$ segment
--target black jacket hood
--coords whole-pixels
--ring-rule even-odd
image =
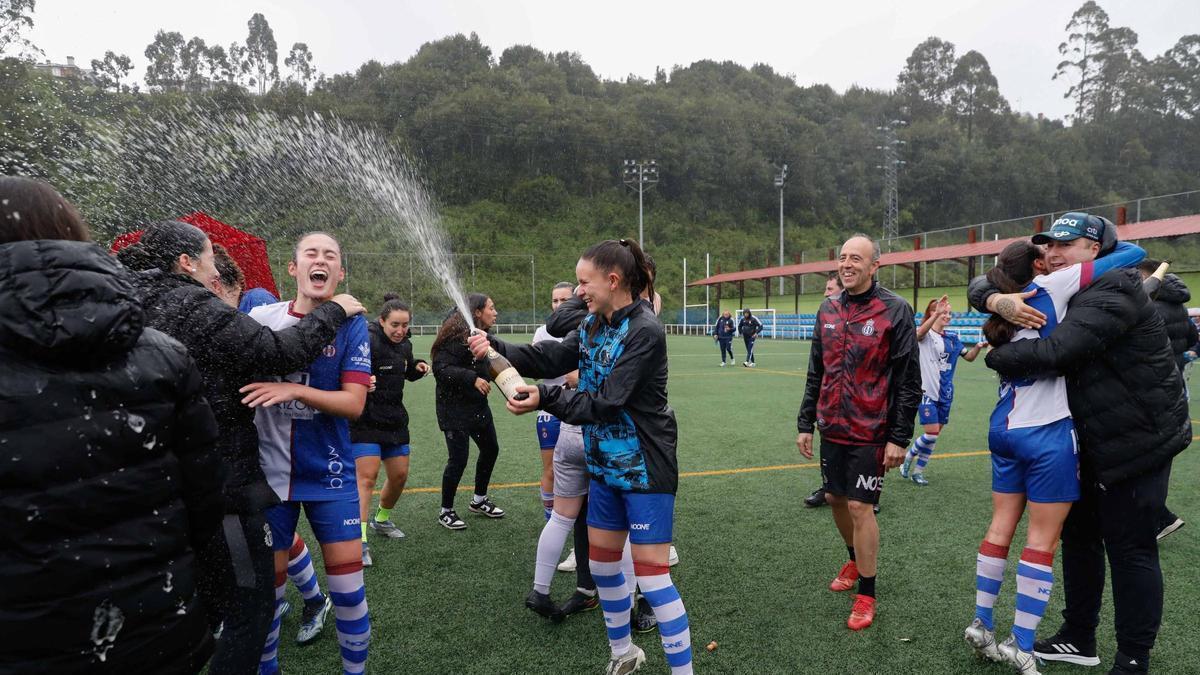
[[[1190,290],[1179,277],[1173,274],[1169,274],[1164,277],[1156,296],[1156,300],[1174,304],[1184,304],[1191,301]]]
[[[22,354],[78,363],[105,361],[132,348],[143,331],[144,315],[128,273],[113,257],[95,243],[58,240],[31,240],[0,245],[0,345]]]

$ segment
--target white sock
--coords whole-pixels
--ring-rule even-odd
[[[472,503],[477,504],[481,503],[487,499],[487,495],[482,495],[474,494],[473,496]]]
[[[559,556],[568,538],[573,532],[575,519],[563,516],[556,512],[552,512],[549,520],[545,523],[538,541],[534,575],[533,588],[540,593],[548,594],[553,577],[556,569]]]
[[[627,537],[622,553],[620,562],[620,566],[625,578],[628,590],[632,601],[636,601],[637,581],[634,569],[634,564],[631,552],[631,543]]]

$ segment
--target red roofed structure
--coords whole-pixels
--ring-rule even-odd
[[[265,241],[249,233],[219,221],[205,213],[199,211],[179,218],[177,220],[191,224],[205,232],[213,243],[222,245],[243,271],[247,289],[259,287],[268,290],[278,298],[279,292],[272,275],[266,248]],[[120,235],[114,240],[111,249],[114,253],[139,241],[142,234],[141,229]]]

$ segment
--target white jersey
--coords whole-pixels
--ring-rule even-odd
[[[919,361],[922,378],[923,397],[930,402],[949,401],[953,399],[953,378],[958,359],[965,351],[963,344],[957,333],[949,331],[939,333],[931,328],[918,342]]]
[[[555,337],[549,334],[545,325],[541,325],[535,332],[531,342],[535,343],[543,341],[549,341],[562,342],[563,338]],[[560,433],[564,432],[568,433],[581,434],[581,428],[575,425],[560,421]],[[542,383],[551,386],[563,386],[566,382],[565,375],[560,377],[543,379]]]

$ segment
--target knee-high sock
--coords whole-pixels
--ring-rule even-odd
[[[634,563],[632,557],[630,540],[627,538],[623,548],[620,563],[622,572],[625,578],[627,587],[631,598],[635,598],[637,589],[637,578]]]
[[[344,673],[348,675],[364,673],[371,632],[364,586],[362,562],[358,559],[348,563],[326,567],[329,593],[334,608],[336,630],[341,652]]]
[[[688,618],[680,596],[672,582],[668,565],[659,565],[644,563],[635,563],[635,570],[643,593],[652,607],[657,618],[661,640],[672,675],[683,675],[692,673],[692,654]]]
[[[621,566],[621,551],[599,547],[594,544],[590,546],[588,554],[593,578],[596,584],[604,617],[611,651],[614,657],[623,656],[631,647],[631,598]]]
[[[912,470],[917,473],[923,472],[931,457],[938,438],[937,434],[924,433],[914,441],[912,446],[909,451],[909,456],[916,456],[916,463]]]
[[[993,607],[1001,587],[1007,560],[1009,548],[990,543],[985,540],[981,543],[977,557],[976,594],[976,608],[975,615],[984,625],[989,630],[994,630],[993,613]]]
[[[1053,585],[1053,553],[1024,548],[1018,564],[1017,579],[1017,595],[1013,631],[1019,647],[1024,651],[1032,651],[1037,627],[1045,612]]]
[[[533,588],[539,592],[545,594],[549,593],[551,583],[563,548],[567,539],[574,527],[575,519],[563,516],[557,512],[553,512],[543,528],[538,541],[534,575]]]
[[[274,614],[260,660],[260,675],[274,675],[279,672],[278,650],[281,628],[281,623],[286,586],[287,576],[285,572],[277,572],[274,581],[276,603]]]
[[[294,536],[292,545],[289,551],[289,560],[287,568],[287,574],[306,602],[321,597],[321,592],[311,557],[305,543],[298,534]]]

